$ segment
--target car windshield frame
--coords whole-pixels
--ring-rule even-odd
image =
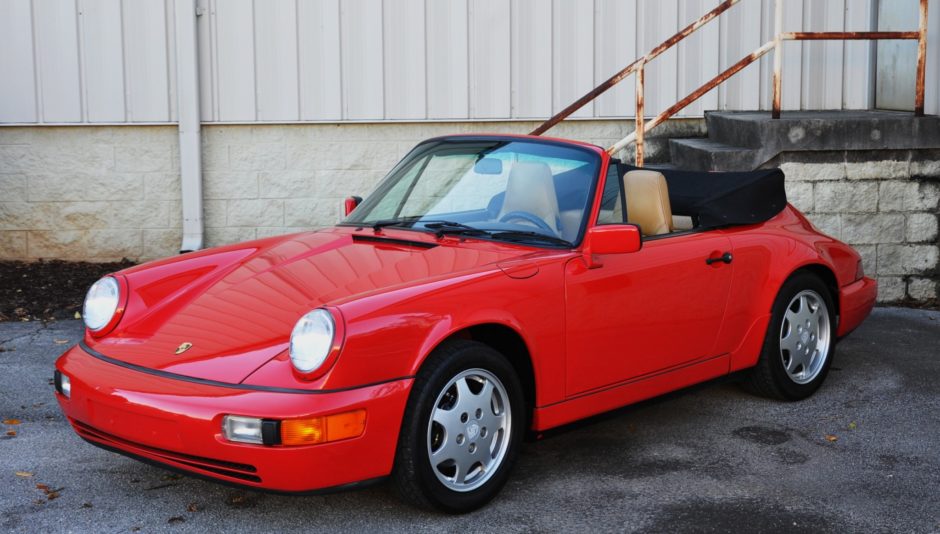
[[[430,139],[422,142],[409,152],[380,182],[373,192],[348,216],[336,226],[362,228],[375,226],[438,235],[451,232],[441,232],[439,223],[436,228],[414,227],[417,222],[441,222],[439,217],[433,214],[422,215],[422,220],[411,222],[406,220],[399,224],[391,224],[391,221],[366,219],[357,213],[364,214],[375,208],[378,204],[400,180],[405,179],[413,164],[433,152],[460,151],[472,146],[492,152],[512,143],[558,147],[579,152],[585,156],[586,165],[590,175],[587,192],[577,237],[568,244],[553,243],[546,239],[510,239],[498,237],[500,230],[488,229],[494,235],[485,235],[481,232],[466,232],[462,237],[544,248],[556,248],[575,249],[581,245],[592,218],[600,175],[603,165],[603,158],[601,154],[587,146],[548,139],[533,139],[509,136],[455,136]],[[402,206],[407,200],[407,194],[402,200]],[[544,233],[546,238],[552,237]],[[460,234],[459,230],[452,233]]]

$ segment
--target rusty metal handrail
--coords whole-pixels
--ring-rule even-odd
[[[544,122],[529,134],[531,135],[540,135],[621,81],[639,68],[642,64],[655,58],[711,20],[717,17],[722,13],[741,0],[726,0],[719,5],[657,46],[644,56],[636,60],[623,69],[606,80],[577,100]]]
[[[772,118],[780,119],[781,98],[782,42],[788,40],[918,40],[917,68],[915,84],[915,116],[924,116],[924,91],[927,26],[927,0],[920,0],[918,31],[820,32],[782,32],[782,0],[775,0],[775,37],[647,122],[644,113],[645,65],[741,0],[726,0],[712,10],[612,76],[571,104],[548,119],[532,131],[530,135],[540,135],[624,79],[632,73],[636,74],[636,99],[635,130],[606,150],[612,154],[635,142],[635,165],[643,166],[645,134],[655,127],[770,51],[774,51],[773,78]]]

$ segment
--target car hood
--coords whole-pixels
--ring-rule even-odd
[[[126,313],[115,331],[98,340],[86,336],[86,344],[99,353],[130,364],[191,377],[238,384],[267,361],[287,349],[291,329],[302,315],[319,306],[332,305],[428,280],[484,268],[533,251],[527,249],[482,242],[435,241],[413,232],[397,232],[394,238],[339,228],[253,242],[198,253],[193,257],[182,256],[174,260],[136,267],[124,272],[130,289]]]

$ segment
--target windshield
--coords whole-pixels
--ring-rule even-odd
[[[590,150],[550,143],[521,140],[475,140],[436,141],[420,145],[399,164],[379,186],[343,223],[360,226],[393,227],[435,232],[439,234],[450,233],[551,245],[574,245],[580,240],[600,163],[600,157]]]

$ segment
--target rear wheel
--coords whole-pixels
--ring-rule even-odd
[[[825,379],[834,356],[836,324],[832,297],[826,285],[816,276],[807,272],[800,272],[788,279],[781,289],[774,303],[771,321],[767,331],[763,348],[757,366],[750,371],[744,384],[748,390],[764,396],[787,400],[800,400],[809,396],[817,390]]]
[[[481,506],[494,497],[506,481],[518,451],[524,429],[525,413],[521,386],[513,367],[496,351],[485,345],[470,341],[456,340],[447,343],[435,351],[416,377],[406,410],[396,455],[395,482],[402,497],[411,503],[452,513],[468,512]]]

